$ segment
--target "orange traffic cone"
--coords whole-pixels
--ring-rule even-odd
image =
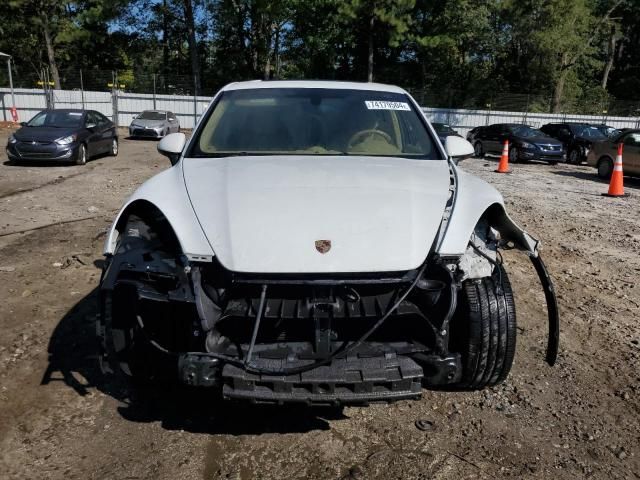
[[[509,141],[505,139],[503,149],[498,167],[498,169],[494,172],[501,173],[512,173],[509,169],[508,161],[509,155]]]
[[[611,197],[623,197],[629,195],[624,193],[623,178],[623,161],[622,163],[623,143],[618,144],[618,149],[616,159],[614,163],[613,170],[611,176],[609,188],[608,193],[601,195]]]

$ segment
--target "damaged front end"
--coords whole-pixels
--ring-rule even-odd
[[[221,387],[224,397],[274,403],[293,401],[318,404],[363,403],[420,397],[422,386],[452,386],[461,379],[461,354],[449,350],[449,324],[454,314],[458,287],[450,267],[434,257],[417,269],[400,273],[347,275],[254,275],[229,272],[216,262],[190,264],[187,260],[147,250],[141,242],[111,258],[102,281],[102,332],[105,339],[105,353],[111,364],[132,376],[143,374],[152,376],[174,372],[187,385]]]
[[[218,388],[225,398],[267,403],[351,404],[419,398],[422,387],[477,389],[501,382],[508,374],[515,350],[515,308],[508,278],[502,266],[499,247],[509,248],[514,237],[500,239],[491,216],[486,216],[478,223],[463,255],[443,256],[431,253],[421,267],[407,271],[352,274],[251,274],[228,271],[214,258],[212,262],[193,262],[137,235],[126,237],[115,255],[108,257],[101,285],[101,312],[99,330],[103,339],[105,367],[119,370],[130,377],[153,379],[160,377],[178,378],[187,385]],[[548,364],[554,364],[557,355],[559,326],[553,286],[536,249],[528,253],[544,286],[549,315]]]

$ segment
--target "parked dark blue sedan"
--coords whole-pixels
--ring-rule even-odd
[[[102,154],[118,155],[118,139],[116,126],[106,117],[100,113],[92,110],[59,109],[41,111],[28,122],[22,122],[22,127],[9,137],[6,151],[10,162],[31,161],[44,161],[51,162],[55,161],[74,162],[78,164],[85,164],[89,158]]]

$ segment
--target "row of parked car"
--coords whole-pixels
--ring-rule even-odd
[[[474,147],[475,157],[482,157],[486,154],[501,154],[505,140],[509,140],[509,161],[513,163],[534,160],[545,161],[552,165],[562,162],[577,164],[585,162],[597,168],[598,174],[601,178],[607,178],[611,176],[618,143],[624,143],[624,169],[627,174],[640,175],[640,130],[632,129],[618,129],[604,124],[600,125],[564,122],[565,123],[548,123],[538,129],[522,124],[496,124],[475,127],[468,132],[467,139]],[[434,128],[442,140],[450,135],[462,136],[447,124],[433,123]]]
[[[6,150],[9,161],[13,163],[26,160],[63,161],[84,164],[92,157],[105,154],[116,156],[118,152],[118,132],[115,124],[108,118],[97,111],[76,109],[59,109],[55,110],[44,110],[35,115],[29,122],[22,122],[21,127],[9,137]],[[171,111],[149,110],[134,116],[129,128],[129,137],[162,138],[168,134],[180,131],[180,125],[176,115]]]

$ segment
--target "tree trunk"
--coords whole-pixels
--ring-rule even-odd
[[[568,70],[562,70],[557,80],[554,89],[553,97],[552,102],[552,113],[561,113],[562,107],[562,100],[564,88],[566,80],[568,74]]]
[[[42,16],[41,19],[42,20],[43,32],[49,65],[54,84],[54,88],[60,89],[61,87],[60,77],[55,58],[55,53],[53,44],[49,28],[48,18],[46,16]]]
[[[560,64],[560,72],[555,84],[554,89],[552,101],[552,113],[560,113],[562,105],[562,100],[564,88],[569,71],[569,57],[568,53],[563,53]]]
[[[274,43],[274,55],[273,53],[275,68],[275,79],[279,78],[280,74],[280,44],[281,26],[278,26],[275,32]]]
[[[195,95],[198,95],[200,91],[200,68],[198,55],[194,20],[193,5],[191,0],[184,0],[185,18],[188,36],[188,42],[190,54],[192,73],[194,80]]]
[[[373,75],[374,53],[374,33],[375,17],[373,14],[370,18],[369,25],[368,50],[368,67],[367,82],[373,82]]]
[[[163,24],[162,49],[163,49],[162,56],[163,65],[162,66],[162,71],[165,76],[169,73],[169,37],[168,32],[169,28],[168,15],[168,10],[167,0],[163,0],[162,20]],[[167,83],[167,79],[165,77],[163,82]]]
[[[608,48],[608,57],[603,74],[601,83],[601,87],[606,91],[609,75],[613,66],[615,57],[616,49],[616,31],[615,26],[612,25],[609,39]]]

